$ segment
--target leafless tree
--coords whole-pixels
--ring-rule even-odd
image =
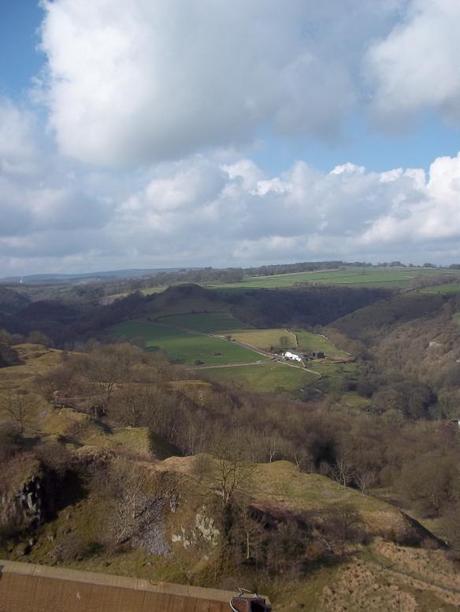
[[[19,434],[23,435],[28,427],[32,426],[33,420],[31,412],[32,410],[32,403],[30,397],[24,393],[16,392],[11,392],[4,398],[2,403],[4,410],[11,420],[18,428]]]
[[[353,475],[353,467],[347,456],[344,454],[339,454],[333,467],[332,474],[335,480],[344,486],[348,486],[352,479]]]
[[[376,481],[377,477],[376,471],[369,468],[363,467],[355,470],[353,478],[355,482],[359,488],[362,494],[365,494],[369,487],[373,485]]]

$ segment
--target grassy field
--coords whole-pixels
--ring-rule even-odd
[[[296,349],[307,352],[324,352],[327,357],[336,358],[343,358],[348,357],[348,353],[339,349],[325,336],[321,334],[317,334],[304,330],[289,330],[285,328],[271,328],[269,329],[248,329],[240,331],[234,331],[230,333],[231,337],[239,342],[253,346],[263,350],[286,348]]]
[[[165,316],[158,319],[158,322],[173,326],[203,333],[212,333],[221,334],[227,331],[244,329],[248,326],[233,317],[230,313],[224,312],[211,312],[209,313],[190,313]]]
[[[267,276],[249,277],[238,283],[217,286],[224,288],[285,288],[294,286],[298,284],[309,284],[361,286],[378,287],[401,288],[408,286],[412,280],[418,277],[436,276],[441,272],[447,272],[441,269],[406,267],[408,268],[374,267],[355,267],[351,266],[339,269],[322,271],[291,273]]]
[[[239,384],[244,388],[252,391],[261,392],[279,392],[283,391],[290,392],[298,391],[299,389],[316,381],[318,377],[308,371],[273,362],[259,365],[233,367],[229,368],[210,368],[202,371],[201,373],[214,382]]]
[[[342,358],[348,355],[335,347],[326,337],[303,330],[292,331],[284,328],[264,329],[243,329],[244,325],[227,312],[215,312],[211,313],[189,313],[164,316],[154,321],[140,320],[127,321],[112,328],[112,334],[121,339],[140,340],[148,350],[158,349],[165,351],[171,360],[193,366],[209,366],[199,371],[205,377],[218,382],[240,384],[245,388],[255,391],[266,392],[281,391],[294,392],[318,380],[320,376],[307,371],[284,364],[272,362],[258,353],[236,343],[238,342],[262,350],[273,348],[298,348],[307,351],[323,351],[330,358]],[[326,368],[320,368],[320,363],[312,362],[309,367],[328,379],[334,380],[341,377],[333,364]],[[218,334],[229,336],[237,342],[207,334]],[[287,344],[282,346],[282,337],[287,339]]]
[[[233,332],[230,334],[236,341],[254,346],[263,350],[269,350],[271,347],[276,348],[296,348],[298,345],[296,334],[286,329],[280,328],[273,328],[269,329],[251,329],[243,331]]]
[[[131,340],[140,339],[145,343],[145,347],[150,350],[157,349],[164,350],[172,360],[190,365],[198,365],[198,362],[209,365],[214,365],[256,362],[263,359],[259,354],[223,339],[211,337],[198,333],[190,332],[168,325],[142,320],[125,321],[113,327],[112,334],[117,337]]]
[[[117,300],[122,299],[130,295],[131,291],[126,291],[126,292],[110,294],[102,298],[100,302],[105,305],[113,303]],[[155,286],[153,287],[146,288],[139,290],[143,295],[148,296],[154,294],[161,293],[167,289],[167,286]]]
[[[297,346],[302,350],[309,352],[316,352],[323,351],[327,357],[336,358],[344,358],[349,355],[345,352],[340,350],[326,337],[320,334],[316,334],[303,330],[296,330],[295,333],[297,340]]]
[[[347,363],[331,363],[326,360],[320,360],[322,361],[308,362],[308,368],[314,371],[321,375],[321,379],[320,387],[324,382],[330,390],[336,389],[340,390],[343,384],[344,379],[352,378],[357,376],[359,370],[357,364],[353,362]]]
[[[421,293],[430,294],[450,295],[454,295],[460,293],[460,283],[448,283],[424,288],[420,290]]]
[[[273,392],[278,391],[295,392],[323,378],[335,384],[342,376],[334,365],[321,370],[316,375],[301,368],[295,368],[285,364],[273,362],[256,352],[257,350],[268,351],[272,348],[295,348],[309,352],[322,351],[331,359],[348,357],[348,354],[338,349],[324,336],[303,330],[289,330],[285,328],[259,329],[250,328],[224,310],[215,312],[185,313],[165,315],[153,320],[136,320],[123,322],[112,328],[112,335],[134,341],[139,340],[147,350],[164,350],[172,361],[192,366],[207,366],[197,371],[203,376],[217,382],[241,384],[244,388],[258,392]],[[312,361],[308,368],[316,371],[321,364]],[[223,337],[217,337],[210,334],[216,334]]]

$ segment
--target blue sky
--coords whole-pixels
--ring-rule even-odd
[[[287,7],[274,0],[215,0],[205,12],[201,0],[139,0],[54,0],[50,2],[0,0],[0,213],[4,221],[0,230],[0,267],[13,273],[175,265],[238,265],[328,258],[449,262],[460,260],[460,12],[459,0],[333,0],[320,4],[313,0],[291,0]]]
[[[337,142],[323,142],[316,140],[297,140],[277,138],[267,134],[260,135],[264,144],[254,153],[253,158],[269,171],[279,172],[290,166],[294,159],[303,159],[326,172],[337,165],[351,160],[357,165],[364,166],[376,171],[383,171],[396,167],[422,167],[427,169],[434,158],[445,155],[456,155],[460,148],[460,131],[457,126],[449,124],[435,113],[427,112],[415,119],[413,125],[401,132],[380,130],[358,115],[348,118],[343,128],[343,133]]]
[[[38,31],[43,17],[43,12],[35,0],[0,0],[0,92],[4,95],[20,100],[27,92],[30,87],[32,78],[39,72],[45,57],[37,49],[40,39]]]
[[[335,142],[323,142],[316,139],[296,139],[275,137],[268,131],[260,133],[261,142],[252,156],[267,171],[275,173],[281,172],[290,166],[295,159],[303,159],[320,169],[327,171],[337,165],[349,161],[379,171],[397,167],[428,167],[434,158],[443,155],[456,155],[460,147],[460,129],[452,123],[448,124],[436,112],[427,112],[415,119],[406,130],[394,132],[382,130],[356,113],[345,121],[341,136]],[[39,48],[40,38],[39,32],[44,13],[36,0],[0,0],[0,92],[20,102],[25,100],[35,78],[43,66],[46,58]]]

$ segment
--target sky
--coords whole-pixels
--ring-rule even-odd
[[[34,273],[77,272],[126,268],[197,266],[240,266],[333,259],[447,264],[460,261],[460,0],[287,0],[129,0],[0,0],[0,276]]]

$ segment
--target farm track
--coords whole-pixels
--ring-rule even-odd
[[[308,372],[317,376],[322,377],[322,374],[308,368],[290,363],[277,359],[273,359],[273,354],[262,350],[249,344],[240,342],[236,340],[228,341],[222,336],[214,335],[209,333],[210,336],[222,339],[252,351],[257,353],[265,357],[270,360],[267,362],[256,362],[262,365],[269,363],[275,363]],[[228,367],[223,365],[217,367]],[[242,364],[245,365],[251,365],[249,364]]]
[[[229,364],[205,365],[186,368],[193,371],[201,370],[214,369],[235,368],[239,367],[258,366],[263,366],[267,364],[267,362],[259,361],[254,362],[237,363]]]
[[[219,369],[249,366],[257,365],[262,366],[271,363],[277,363],[281,365],[301,370],[315,375],[321,378],[323,374],[305,367],[299,366],[279,360],[274,360],[272,354],[251,345],[234,340],[227,340],[223,335],[208,333],[181,326],[164,323],[160,322],[159,319],[155,319],[155,322],[166,327],[172,327],[188,333],[191,333],[217,339],[236,345],[251,351],[267,359],[267,361],[259,361],[242,363],[209,365],[198,366],[187,369],[194,370]]]

